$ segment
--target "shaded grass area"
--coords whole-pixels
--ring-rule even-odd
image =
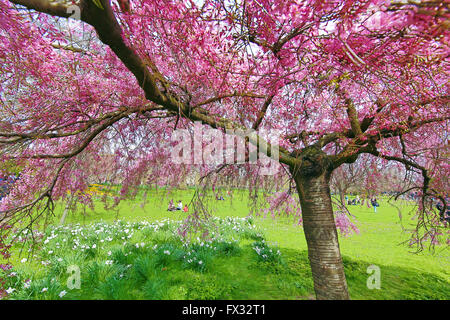
[[[56,260],[44,267],[41,261],[48,261],[46,256],[37,256],[33,264],[21,263],[16,250],[12,260],[18,276],[7,278],[18,288],[28,279],[33,279],[31,291],[18,291],[10,298],[21,299],[60,299],[59,294],[63,291],[67,291],[62,299],[310,299],[314,297],[314,291],[303,232],[294,219],[286,218],[274,219],[259,217],[250,220],[259,229],[258,234],[241,226],[240,233],[226,228],[220,233],[223,241],[220,251],[199,253],[197,258],[202,260],[204,266],[190,267],[185,258],[187,252],[174,234],[174,229],[155,232],[137,230],[127,247],[120,238],[93,254],[85,250],[80,254],[66,248],[60,253],[63,263]],[[412,228],[414,224],[409,203],[396,203],[402,207],[403,219],[401,225],[396,209],[383,200],[376,215],[371,208],[359,206],[348,206],[356,218],[360,233],[346,237],[340,236],[340,243],[351,299],[448,299],[450,295],[449,252],[445,245],[438,246],[434,253],[426,251],[418,254],[411,253],[411,249],[402,244],[410,235],[401,228]],[[194,191],[187,189],[167,195],[166,190],[150,191],[144,203],[141,193],[136,200],[123,201],[116,212],[105,210],[100,202],[95,202],[95,209],[85,211],[78,207],[76,214],[70,215],[67,220],[69,224],[80,223],[79,227],[101,220],[110,225],[119,218],[129,223],[167,219],[180,220],[186,217],[186,213],[166,211],[167,203],[171,198],[188,204]],[[232,200],[225,195],[225,201],[210,200],[209,206],[216,217],[245,217],[249,214],[248,195],[243,191],[234,191]],[[281,258],[271,261],[260,258],[254,248],[259,236],[281,252]],[[67,266],[81,262],[82,286],[80,290],[68,290],[66,283],[69,276],[66,272]],[[369,276],[367,269],[370,265],[379,266],[381,274],[381,289],[368,289],[367,280]],[[145,243],[145,247],[135,248],[136,244]],[[92,236],[89,241],[91,247],[96,237]],[[164,250],[171,250],[171,255],[164,254]],[[153,250],[154,244],[163,249]],[[113,259],[113,265],[104,263]],[[56,212],[61,215],[62,206]],[[49,291],[41,292],[46,286]],[[234,237],[238,242],[230,241]],[[57,214],[55,222],[60,218]]]

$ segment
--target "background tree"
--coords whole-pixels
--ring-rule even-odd
[[[279,161],[290,174],[298,193],[317,299],[349,299],[332,208],[329,185],[331,172],[345,163],[353,163],[362,153],[401,163],[419,177],[415,186],[421,195],[419,205],[421,225],[431,222],[434,212],[427,207],[426,196],[448,192],[448,167],[443,160],[435,161],[431,154],[447,147],[448,119],[448,73],[449,9],[446,1],[301,1],[173,1],[135,0],[130,12],[120,13],[116,4],[106,0],[82,0],[74,2],[80,13],[81,23],[52,18],[73,16],[73,3],[48,0],[0,0],[0,64],[2,116],[8,127],[0,127],[0,144],[2,159],[27,159],[27,168],[23,170],[21,181],[1,204],[0,209],[10,219],[18,219],[39,209],[51,208],[53,200],[85,186],[88,178],[83,171],[84,155],[104,152],[104,145],[112,145],[123,176],[124,190],[138,181],[139,175],[155,163],[168,183],[180,168],[169,162],[170,134],[174,128],[192,128],[194,120],[215,129],[280,129],[284,135],[279,148]],[[259,137],[249,141],[273,157],[272,145]],[[24,15],[24,8],[32,10]]]
[[[364,184],[367,180],[368,171],[369,163],[364,161],[359,160],[354,163],[346,164],[342,165],[333,172],[330,182],[331,186],[331,190],[335,192],[338,195],[340,203],[345,206],[347,204],[345,200],[345,196],[350,192],[357,190],[358,195],[360,190],[364,190]]]

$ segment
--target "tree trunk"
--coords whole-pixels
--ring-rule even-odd
[[[313,161],[307,156],[300,168],[290,168],[294,178],[299,196],[302,212],[303,226],[308,248],[308,254],[314,283],[314,287],[317,299],[334,300],[340,300],[349,299],[348,290],[338,240],[338,236],[333,214],[329,183],[331,171],[330,167],[323,155],[315,155]]]
[[[142,204],[141,202],[140,206],[143,210],[144,208],[147,203],[147,189],[146,189],[143,195],[142,200]]]
[[[341,188],[337,189],[339,190],[339,195],[341,203],[344,206],[348,205],[347,204],[345,200],[345,193]]]
[[[72,196],[70,196],[67,200],[65,208],[62,216],[60,220],[59,225],[64,225],[65,221],[71,206],[72,200]]]

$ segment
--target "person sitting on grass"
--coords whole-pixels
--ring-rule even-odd
[[[188,212],[188,207],[186,204],[183,209],[184,212]]]
[[[182,210],[183,209],[183,205],[181,200],[178,201],[178,207],[177,205],[176,210]]]
[[[177,209],[174,207],[173,200],[173,199],[169,201],[171,202],[169,202],[167,211],[174,211]]]

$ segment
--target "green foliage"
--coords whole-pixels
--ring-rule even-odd
[[[149,278],[145,283],[143,287],[143,294],[145,299],[154,300],[159,300],[163,299],[166,295],[167,289],[167,284],[165,280],[161,278],[160,278],[155,275],[155,276]]]
[[[221,207],[217,207],[213,239],[183,244],[175,231],[180,223],[166,219],[182,219],[183,213],[169,213],[163,208],[159,209],[156,200],[145,207],[144,213],[138,205],[131,211],[132,202],[121,204],[121,221],[114,221],[114,213],[103,211],[89,212],[84,225],[71,216],[72,224],[62,227],[49,227],[33,253],[33,259],[22,263],[23,256],[18,256],[22,243],[13,246],[12,270],[0,274],[6,281],[6,288],[16,289],[7,298],[15,299],[308,299],[314,296],[313,283],[302,229],[287,219],[274,220],[255,218],[246,218],[248,211],[244,205],[245,197],[241,200],[233,199],[233,205],[221,200]],[[435,255],[425,252],[416,255],[409,253],[409,249],[399,243],[407,238],[408,234],[403,234],[395,211],[382,202],[376,215],[368,208],[353,205],[349,208],[357,217],[361,234],[348,237],[341,237],[340,242],[348,285],[352,299],[447,299],[450,291],[448,267],[445,263],[449,257],[448,252],[439,247]],[[381,289],[368,289],[366,283],[368,276],[367,267],[373,264],[379,266],[381,273]],[[68,289],[66,284],[69,276],[66,269],[72,265],[80,266],[81,289]],[[186,202],[188,189],[173,197]],[[150,213],[162,221],[149,220]],[[403,222],[407,227],[411,222],[406,216]],[[241,216],[235,217],[228,216],[231,212]],[[26,244],[22,252],[27,252],[28,248]],[[150,199],[158,198],[154,194]],[[97,222],[102,218],[106,222]]]
[[[126,279],[122,279],[116,276],[109,276],[104,282],[100,283],[98,287],[95,289],[95,293],[98,295],[99,299],[114,300],[126,300],[133,299],[133,295],[130,292],[130,286]]]
[[[188,282],[187,287],[187,299],[194,300],[212,300],[225,299],[231,296],[232,287],[226,283],[220,281],[213,276],[209,276],[204,277],[196,276]]]
[[[216,244],[217,252],[223,255],[228,256],[232,256],[239,255],[241,252],[241,248],[240,248],[238,243],[236,242],[220,242]]]
[[[131,277],[137,282],[141,283],[146,282],[149,278],[153,270],[153,262],[152,257],[146,255],[144,256],[139,256],[139,257],[135,259],[132,269],[132,275]]]
[[[281,263],[281,253],[279,249],[274,247],[274,248],[270,247],[268,243],[264,240],[260,240],[262,241],[257,241],[252,244],[253,249],[254,249],[257,254],[258,258],[260,261],[272,263],[273,262],[277,263]]]
[[[132,257],[127,254],[119,247],[113,247],[115,248],[111,248],[111,249],[108,253],[110,252],[111,254],[111,259],[117,263],[118,264],[124,265],[128,265],[131,263],[132,259]]]

